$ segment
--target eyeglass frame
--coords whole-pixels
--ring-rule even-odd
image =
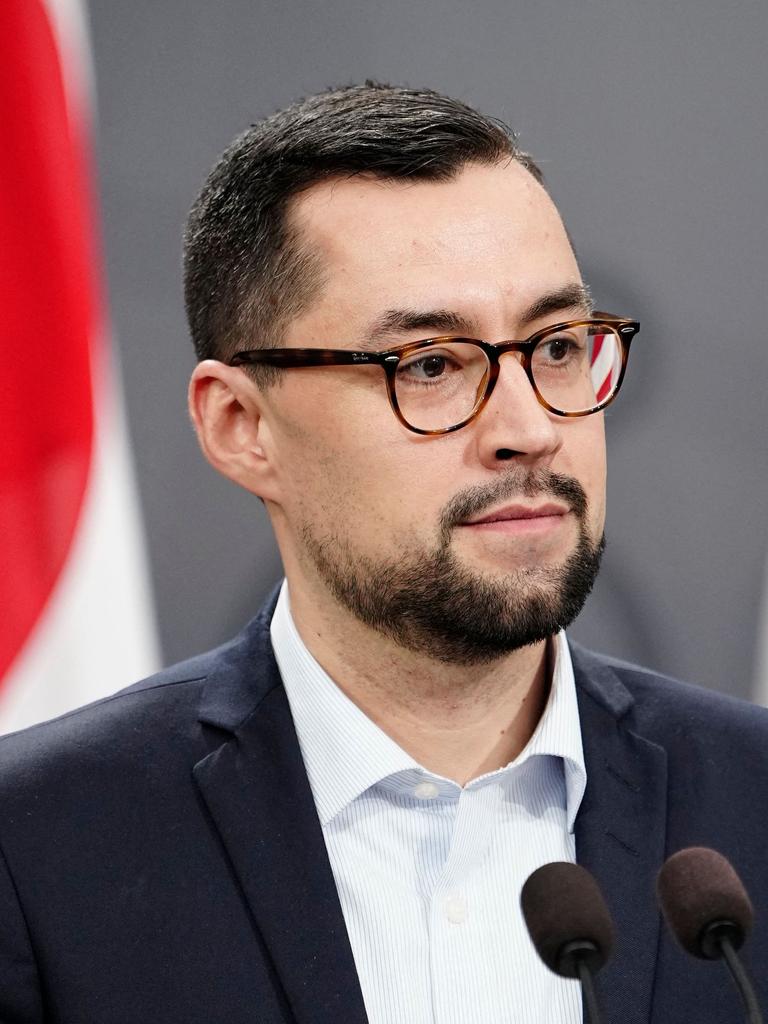
[[[640,329],[640,322],[597,311],[591,317],[566,321],[543,328],[523,341],[508,341],[492,343],[480,339],[452,336],[440,336],[409,343],[379,351],[315,348],[268,348],[238,351],[226,363],[231,366],[265,365],[283,369],[352,365],[379,365],[384,369],[390,406],[399,422],[410,431],[427,436],[447,434],[462,428],[478,416],[492,395],[500,372],[500,357],[509,352],[519,352],[522,356],[521,364],[539,403],[552,414],[568,418],[577,418],[600,412],[613,402],[620,389],[625,375],[631,342]],[[415,427],[405,419],[397,400],[395,379],[398,366],[404,358],[419,350],[445,343],[470,343],[480,348],[488,358],[489,370],[484,392],[469,415],[459,423],[446,428],[428,429]],[[537,346],[546,336],[569,328],[604,325],[613,331],[619,340],[621,355],[621,365],[617,382],[609,397],[586,410],[575,412],[566,412],[551,405],[540,393],[533,378],[532,355]]]

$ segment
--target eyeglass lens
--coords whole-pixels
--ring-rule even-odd
[[[402,415],[410,425],[422,430],[443,430],[462,422],[472,415],[484,396],[490,370],[489,358],[479,346],[463,341],[447,341],[415,352],[400,361],[395,377],[395,395]],[[616,330],[607,324],[593,324],[572,327],[543,336],[534,350],[531,360],[532,375],[539,394],[553,408],[564,413],[584,412],[606,402],[615,392],[620,378],[622,363],[622,347]]]

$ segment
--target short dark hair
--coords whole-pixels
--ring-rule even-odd
[[[532,159],[517,147],[515,135],[506,125],[438,92],[397,87],[371,81],[311,96],[250,127],[229,146],[211,172],[190,212],[184,239],[184,281],[187,315],[197,357],[227,360],[239,349],[277,345],[287,322],[304,309],[322,281],[322,270],[317,257],[291,227],[288,209],[290,200],[311,186],[331,177],[368,173],[384,179],[450,180],[467,162],[494,164],[508,159],[519,162],[541,183],[541,172]]]

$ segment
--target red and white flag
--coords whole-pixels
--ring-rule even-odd
[[[83,13],[78,0],[1,0],[0,35],[4,42],[0,70],[0,121],[4,146],[0,161],[0,733],[20,728],[111,692],[155,669],[158,662],[150,595],[126,435],[104,309],[89,149],[91,78]]]

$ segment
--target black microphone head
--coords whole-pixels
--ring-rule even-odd
[[[611,955],[614,942],[614,931],[611,917],[595,879],[581,866],[566,862],[553,862],[540,867],[529,876],[521,891],[521,908],[531,939],[541,959],[555,973],[565,977],[578,977],[577,958],[582,958],[593,973],[599,970]]]
[[[664,863],[657,877],[657,894],[664,915],[671,930],[682,947],[693,956],[704,959],[714,959],[722,955],[716,936],[726,934],[735,948],[739,948],[751,929],[753,921],[753,909],[742,882],[728,860],[714,850],[701,847],[691,847],[677,852]]]

